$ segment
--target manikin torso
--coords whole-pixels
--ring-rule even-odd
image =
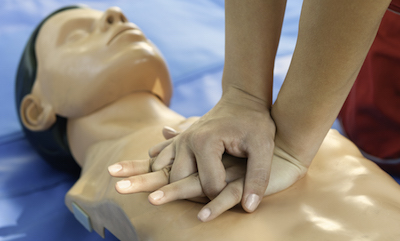
[[[240,207],[235,207],[211,222],[203,223],[195,218],[203,204],[187,201],[178,201],[160,206],[152,206],[147,199],[147,193],[124,195],[118,194],[114,187],[117,179],[109,176],[105,167],[119,161],[134,159],[146,159],[148,148],[163,140],[161,130],[164,125],[179,126],[185,119],[170,110],[154,96],[148,93],[137,93],[128,96],[92,115],[79,119],[68,120],[68,134],[72,151],[83,168],[82,176],[67,195],[66,202],[69,208],[73,199],[82,206],[100,203],[106,206],[112,206],[112,216],[98,218],[103,222],[96,231],[101,232],[103,225],[123,240],[129,240],[134,231],[122,233],[121,228],[135,231],[140,240],[292,240],[300,241],[319,240],[393,240],[400,235],[400,231],[397,227],[400,220],[400,189],[398,184],[371,162],[363,158],[354,145],[335,131],[329,133],[313,162],[306,176],[288,189],[276,194],[265,197],[257,211],[252,214],[245,213]],[[107,225],[110,219],[122,226]],[[85,201],[78,202],[83,196]]]

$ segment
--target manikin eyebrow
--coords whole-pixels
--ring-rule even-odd
[[[69,20],[67,21],[60,27],[59,32],[60,33],[56,42],[58,46],[63,44],[66,40],[70,33],[71,33],[76,30],[83,30],[89,32],[93,31],[95,22],[96,22],[96,19],[88,17],[86,18],[82,18]]]

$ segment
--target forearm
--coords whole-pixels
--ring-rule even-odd
[[[391,0],[376,1],[372,0],[304,0],[300,21],[298,40],[287,76],[272,110],[272,114],[277,126],[276,143],[290,150],[292,155],[305,162],[311,161],[336,117],[352,86],[367,53],[374,39],[382,17]]]
[[[284,13],[286,4],[286,0],[253,0],[249,1],[237,0],[225,0],[226,24],[225,63],[223,81],[223,95],[237,90],[242,91],[270,106],[272,102],[272,88],[274,61],[279,41]]]

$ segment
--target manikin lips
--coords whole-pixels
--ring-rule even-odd
[[[140,40],[143,40],[144,37],[142,33],[139,29],[130,27],[126,27],[124,28],[123,28],[118,31],[116,31],[116,34],[112,37],[108,43],[109,44],[116,39],[127,33],[129,33],[133,35],[140,36]]]

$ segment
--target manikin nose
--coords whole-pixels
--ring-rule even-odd
[[[128,22],[127,18],[125,16],[122,12],[120,8],[116,7],[110,7],[112,8],[108,8],[104,13],[101,19],[101,29],[104,31],[106,31],[110,26],[115,25],[119,23],[123,23]]]

